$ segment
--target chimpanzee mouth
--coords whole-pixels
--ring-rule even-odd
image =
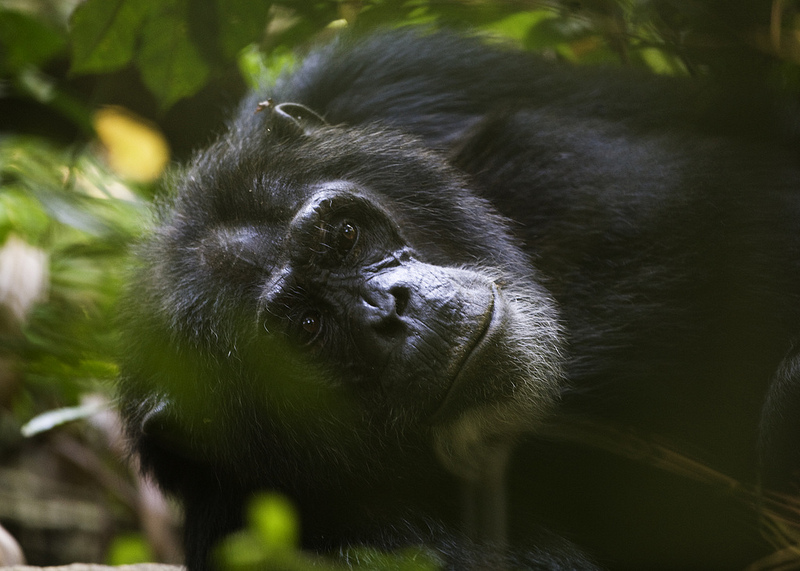
[[[502,309],[504,302],[496,285],[492,284],[491,296],[489,300],[481,322],[475,329],[477,333],[467,342],[463,357],[453,368],[454,373],[451,377],[451,381],[437,409],[431,414],[430,419],[431,424],[436,424],[448,413],[451,406],[456,399],[455,396],[463,385],[468,384],[466,380],[470,375],[470,371],[475,368],[482,358],[485,351],[500,332],[504,313]]]

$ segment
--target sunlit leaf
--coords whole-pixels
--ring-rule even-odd
[[[533,27],[546,20],[552,19],[558,15],[554,10],[530,10],[532,11],[517,12],[499,20],[486,27],[487,29],[504,37],[522,41],[528,38]]]
[[[564,19],[554,12],[541,11],[542,17],[529,28],[524,44],[526,48],[534,50],[539,50],[547,48],[553,48],[557,46],[562,45],[577,37],[576,30],[566,24]]]
[[[256,45],[252,45],[241,51],[238,60],[240,72],[249,86],[253,89],[258,89],[273,83],[281,73],[291,69],[297,62],[296,56],[291,50],[284,48],[278,48],[271,53],[267,59]]]
[[[294,506],[283,496],[276,494],[261,494],[253,501],[250,507],[250,519],[253,527],[258,534],[261,541],[269,550],[289,550],[297,548],[299,541],[299,534],[298,517]]]
[[[94,118],[94,128],[107,153],[107,159],[112,169],[121,176],[128,179],[142,182],[153,181],[161,175],[169,160],[170,152],[165,138],[155,126],[119,107],[107,107],[96,112]]]
[[[107,563],[113,566],[146,563],[154,560],[154,554],[145,537],[141,534],[131,534],[118,535],[114,538],[109,548],[107,558]]]
[[[0,242],[4,241],[8,233],[13,232],[29,242],[36,243],[47,229],[50,223],[49,219],[39,202],[28,194],[17,188],[5,188],[0,194]]]

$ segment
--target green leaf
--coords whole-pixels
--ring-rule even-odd
[[[154,11],[159,5],[153,0],[86,0],[75,9],[71,18],[72,65],[71,72],[76,73],[104,72],[121,68],[132,59],[138,33],[146,16]]]
[[[21,91],[40,103],[53,109],[71,121],[87,134],[93,133],[89,108],[80,100],[72,96],[60,88],[55,80],[41,72],[37,67],[27,66],[19,73],[16,79],[15,86]]]
[[[38,66],[46,62],[61,51],[66,44],[66,39],[60,31],[30,17],[20,13],[10,11],[0,10],[0,47],[2,45],[0,66],[11,73],[17,72],[28,65]]]
[[[237,0],[217,0],[219,34],[219,44],[226,58],[234,58],[240,50],[249,44],[258,41],[265,30],[271,3],[267,1]]]
[[[205,85],[210,72],[209,67],[189,37],[186,13],[186,2],[182,0],[162,3],[162,11],[145,23],[142,34],[142,44],[137,61],[144,82],[150,91],[158,97],[163,108],[167,108],[180,99],[194,94]]]
[[[430,13],[429,5],[424,3],[419,6],[415,3],[391,2],[377,2],[375,3],[367,3],[359,13],[356,21],[358,26],[362,29],[374,28],[380,26],[402,24],[433,24],[436,16]]]
[[[269,550],[292,550],[297,548],[299,544],[299,531],[298,518],[294,506],[283,496],[276,494],[264,494],[257,496],[250,506],[249,516],[251,523],[262,543]]]
[[[501,2],[477,2],[473,3],[457,2],[429,2],[430,12],[436,15],[440,23],[449,26],[484,26],[502,19],[515,11],[512,4]]]
[[[128,533],[119,535],[114,538],[108,551],[107,560],[108,564],[113,566],[128,565],[142,563],[146,563],[154,560],[154,555],[145,537],[139,533]]]
[[[265,568],[263,564],[266,559],[264,548],[256,535],[251,530],[245,530],[227,536],[217,548],[216,553],[219,565],[223,569],[235,571]]]
[[[31,194],[37,198],[50,218],[70,227],[94,236],[105,236],[115,233],[109,223],[95,215],[88,206],[94,201],[83,196],[65,193],[59,193],[30,189]]]
[[[9,188],[0,190],[0,243],[4,242],[6,234],[13,232],[32,244],[38,244],[41,238],[49,227],[50,221],[39,202],[21,189],[17,188]]]
[[[521,12],[516,12],[485,27],[487,30],[515,40],[524,41],[529,35],[532,29],[545,20],[556,18],[557,14],[552,10],[543,9],[545,10],[533,10]]]
[[[275,80],[284,72],[290,69],[297,64],[297,58],[294,52],[285,46],[281,46],[271,51],[268,57],[263,54],[256,44],[252,44],[241,51],[237,60],[241,75],[252,89],[259,89],[274,84]]]
[[[554,12],[549,13],[542,11],[542,17],[530,27],[524,40],[524,46],[528,49],[536,51],[559,46],[565,44],[578,37],[577,31],[570,27],[570,18],[565,18]]]

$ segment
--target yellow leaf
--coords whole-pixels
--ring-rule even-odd
[[[121,107],[106,107],[94,113],[93,122],[95,130],[105,150],[108,162],[112,169],[124,178],[141,182],[153,181],[159,177],[169,161],[170,151],[165,138],[155,126]]]

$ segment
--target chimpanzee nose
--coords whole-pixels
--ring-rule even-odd
[[[403,317],[408,307],[411,295],[410,288],[404,285],[394,285],[386,289],[375,289],[364,292],[361,301],[361,309],[363,313],[363,324],[378,334],[393,336],[399,334],[404,330]]]

